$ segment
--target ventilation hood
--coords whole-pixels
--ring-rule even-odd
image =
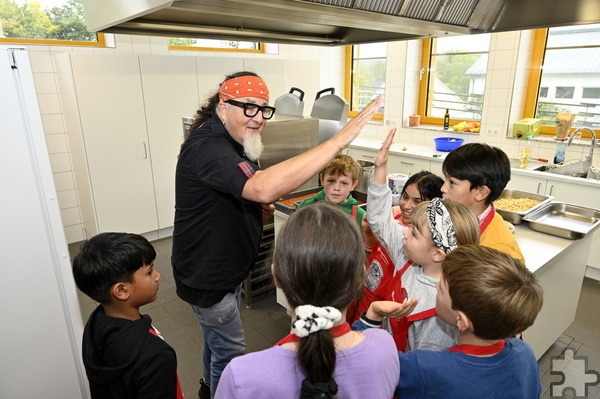
[[[332,46],[456,35],[594,23],[600,22],[600,8],[596,0],[337,0],[83,0],[89,31],[98,32],[265,42]]]

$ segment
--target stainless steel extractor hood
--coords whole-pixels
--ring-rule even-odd
[[[343,45],[478,33],[505,31],[543,27],[595,23],[600,22],[600,8],[597,0],[173,0],[84,0],[88,30],[98,32],[252,41],[317,45]]]

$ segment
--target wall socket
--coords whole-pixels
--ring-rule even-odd
[[[488,129],[487,132],[487,134],[493,136],[497,136],[499,134],[499,130],[497,129]]]

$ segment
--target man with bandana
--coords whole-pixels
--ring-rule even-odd
[[[172,256],[173,272],[178,296],[190,304],[199,322],[204,342],[203,349],[204,371],[199,393],[201,398],[213,397],[222,372],[229,361],[245,352],[245,340],[238,306],[241,285],[254,265],[260,242],[263,224],[274,212],[273,202],[296,189],[318,173],[336,154],[349,145],[382,104],[382,99],[378,97],[330,139],[305,153],[263,170],[257,165],[262,151],[261,131],[276,109],[269,106],[269,91],[265,82],[253,72],[239,72],[228,76],[220,85],[219,91],[209,98],[198,111],[189,135],[181,147],[176,170],[176,198]]]

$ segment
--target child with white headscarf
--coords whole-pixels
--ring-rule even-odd
[[[391,192],[387,182],[386,166],[389,150],[396,130],[392,128],[375,160],[375,171],[368,190],[368,220],[375,235],[389,253],[395,265],[395,273],[400,275],[397,286],[391,290],[389,301],[377,301],[372,303],[368,310],[353,327],[361,329],[367,326],[380,326],[385,319],[406,317],[408,322],[408,337],[406,351],[419,349],[442,350],[455,345],[457,340],[457,328],[442,321],[436,314],[436,285],[442,274],[442,262],[448,253],[461,245],[479,243],[479,226],[477,216],[468,206],[436,198],[431,201],[421,202],[413,211],[411,228],[400,225],[394,219],[390,210],[392,202]]]

